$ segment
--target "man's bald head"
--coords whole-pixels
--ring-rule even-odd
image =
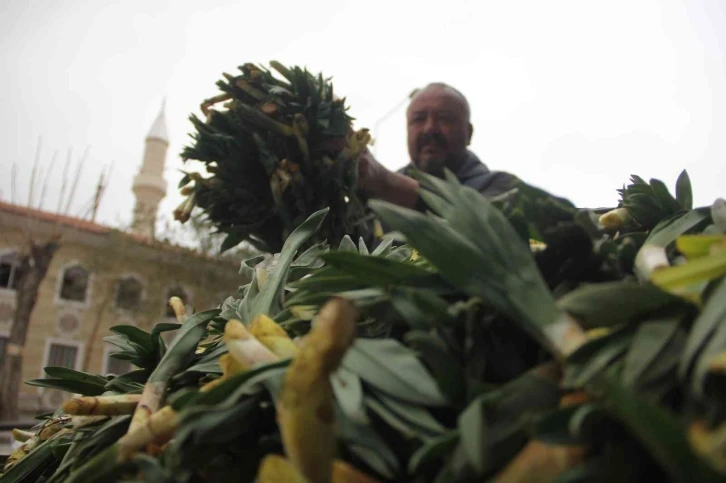
[[[412,102],[416,96],[429,90],[441,90],[446,91],[459,98],[466,114],[467,121],[470,121],[470,114],[471,112],[469,102],[462,92],[450,85],[442,82],[432,82],[421,88],[417,88],[409,96]]]
[[[470,109],[468,101],[460,91],[444,83],[431,83],[412,94],[407,113],[409,155],[413,164],[425,171],[432,173],[441,173],[444,167],[451,167],[459,163],[465,154],[473,133],[473,128],[470,122]]]

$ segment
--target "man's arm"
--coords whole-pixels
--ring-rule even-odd
[[[381,199],[397,205],[413,209],[418,203],[418,193],[419,183],[413,178],[389,170],[379,163],[367,149],[359,158],[358,175],[358,182],[359,188],[364,195],[373,198]]]

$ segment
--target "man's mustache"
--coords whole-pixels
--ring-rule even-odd
[[[433,144],[441,149],[447,149],[447,144],[446,139],[442,135],[435,133],[421,135],[418,139],[417,144],[418,151],[421,151],[425,145]]]

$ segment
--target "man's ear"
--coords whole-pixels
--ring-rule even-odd
[[[469,131],[467,142],[467,146],[470,145],[473,134],[473,130],[474,130],[473,126],[470,122],[468,125]]]

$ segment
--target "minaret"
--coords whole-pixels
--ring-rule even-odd
[[[165,99],[160,111],[148,133],[145,142],[145,149],[142,166],[133,183],[133,190],[136,200],[133,217],[132,232],[153,239],[155,235],[155,223],[159,204],[166,194],[166,182],[163,176],[166,154],[169,143],[166,129],[165,110]]]

